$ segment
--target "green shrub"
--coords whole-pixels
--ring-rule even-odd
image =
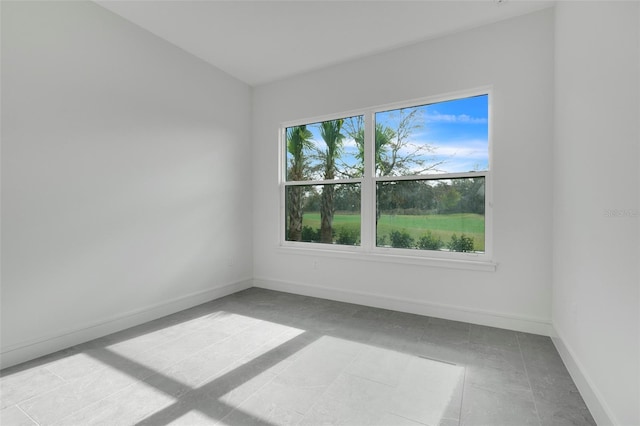
[[[335,229],[337,236],[336,243],[344,245],[357,245],[360,235],[359,228],[347,226],[343,226]]]
[[[447,246],[451,251],[462,252],[470,252],[474,250],[474,241],[473,237],[468,237],[463,234],[458,238],[456,234],[453,234],[450,241]]]
[[[424,235],[419,238],[417,245],[419,249],[426,250],[438,250],[444,246],[442,239],[433,235],[431,231],[427,231]]]
[[[390,233],[391,246],[395,248],[409,248],[413,247],[414,240],[406,230],[398,231],[395,230]]]
[[[388,240],[387,242],[388,237],[385,233],[385,235],[379,235],[378,233],[376,240],[376,245],[379,247],[383,247],[388,245]]]
[[[302,241],[309,242],[319,241],[320,239],[320,230],[319,228],[315,229],[309,226],[303,226],[302,231],[302,238],[301,236]]]

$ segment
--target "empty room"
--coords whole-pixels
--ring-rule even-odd
[[[208,1],[1,1],[1,265],[0,396],[2,425],[363,425],[400,426],[640,425],[640,1],[462,1]]]

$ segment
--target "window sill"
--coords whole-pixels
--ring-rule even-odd
[[[277,247],[276,251],[281,254],[346,259],[379,263],[387,263],[413,265],[444,268],[462,270],[466,270],[490,272],[495,272],[497,268],[497,263],[485,260],[458,259],[396,254],[397,253],[367,252],[358,250],[354,250],[344,246],[339,248],[324,249],[319,247],[310,247],[286,246],[282,245]],[[469,255],[470,259],[475,256]]]

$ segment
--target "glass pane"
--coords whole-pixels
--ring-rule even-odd
[[[361,221],[360,210],[360,184],[329,184],[325,185],[286,186],[285,191],[285,203],[286,213],[285,240],[290,241],[296,241],[348,245],[360,245],[360,225]]]
[[[428,250],[453,251],[482,253],[485,249],[485,177],[476,178],[429,180],[377,182],[377,193],[376,240],[378,247],[389,247]]]
[[[364,116],[358,116],[286,128],[286,181],[326,180],[362,177],[363,173],[364,147]]]
[[[380,112],[375,114],[376,128],[376,176],[399,176],[485,171],[489,169],[488,146],[488,95],[472,97],[413,107]]]

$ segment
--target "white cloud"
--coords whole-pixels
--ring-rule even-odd
[[[451,114],[442,114],[436,111],[427,114],[425,118],[426,122],[435,122],[456,123],[487,124],[487,119],[479,117],[472,117],[466,114],[461,114],[457,115]]]
[[[486,140],[476,139],[453,141],[438,141],[434,140],[416,141],[409,143],[399,151],[399,156],[406,156],[407,154],[415,152],[415,148],[426,144],[434,148],[432,151],[425,151],[418,155],[416,159],[420,159],[424,161],[428,164],[443,163],[437,167],[439,172],[465,172],[473,170],[481,170],[487,167],[488,163],[488,153]]]
[[[483,140],[464,140],[452,142],[448,141],[444,142],[432,140],[408,142],[399,152],[400,155],[406,155],[414,152],[421,147],[425,148],[430,146],[431,150],[423,149],[421,155],[426,156],[451,157],[484,158],[488,158],[487,142]]]
[[[344,139],[343,140],[343,144],[342,144],[344,148],[356,148],[357,150],[357,144],[353,138],[346,138]]]
[[[450,156],[461,157],[471,159],[477,159],[488,158],[487,142],[482,140],[466,140],[462,141],[456,141],[454,144],[450,143],[445,143],[431,142],[436,148],[435,154],[439,156]]]

